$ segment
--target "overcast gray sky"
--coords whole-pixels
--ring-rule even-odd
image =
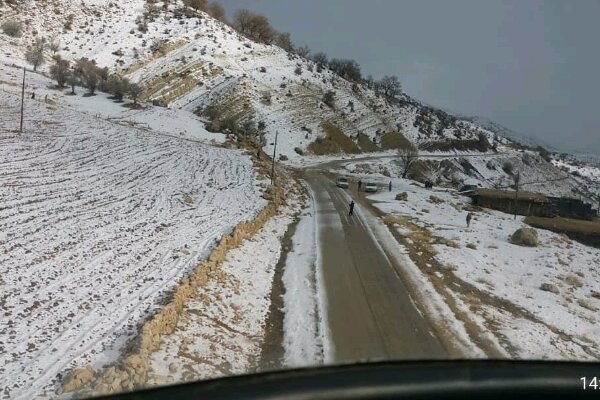
[[[247,8],[266,15],[277,30],[290,32],[296,44],[307,45],[314,51],[324,51],[332,57],[353,58],[360,63],[364,75],[379,77],[385,74],[398,74],[406,93],[429,104],[461,114],[485,116],[516,131],[535,136],[558,147],[600,154],[600,114],[598,96],[600,92],[598,39],[600,35],[600,0],[545,1],[523,0],[504,1],[480,0],[221,0],[231,18],[237,8]]]

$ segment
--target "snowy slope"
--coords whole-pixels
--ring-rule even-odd
[[[415,143],[454,139],[475,139],[480,132],[492,139],[492,133],[467,121],[457,120],[402,96],[400,101],[390,103],[361,84],[356,85],[340,78],[327,69],[318,73],[314,62],[287,53],[278,47],[255,43],[241,36],[230,27],[202,13],[197,17],[175,17],[175,10],[180,4],[171,4],[167,10],[161,10],[147,24],[147,32],[141,32],[137,27],[144,9],[144,0],[125,0],[118,2],[84,1],[80,3],[61,0],[43,3],[26,0],[18,10],[4,13],[0,20],[27,17],[26,34],[20,39],[9,39],[0,34],[0,44],[5,51],[0,56],[6,62],[14,63],[21,55],[25,45],[31,42],[34,29],[38,35],[60,38],[61,54],[68,58],[88,57],[97,61],[98,65],[128,74],[131,79],[146,85],[145,97],[160,104],[198,113],[210,105],[219,108],[219,120],[233,119],[240,124],[251,119],[265,124],[264,137],[265,150],[272,153],[275,133],[280,132],[278,150],[293,162],[301,158],[294,151],[295,146],[303,149],[323,135],[322,122],[329,121],[357,144],[357,135],[362,134],[380,146],[384,133],[399,132]],[[322,103],[324,93],[331,90],[336,93],[335,110]],[[63,26],[71,14],[73,18],[72,30],[65,30]]]
[[[41,100],[26,100],[27,119],[24,135],[16,135],[20,98],[2,89],[0,93],[0,208],[0,306],[4,323],[0,327],[0,384],[11,398],[30,398],[55,389],[57,380],[70,368],[90,364],[97,368],[115,359],[124,344],[136,332],[137,324],[158,307],[161,298],[200,260],[206,257],[219,237],[240,222],[252,218],[267,203],[261,197],[254,170],[248,157],[237,151],[207,146],[147,130],[130,128],[82,113],[67,106],[46,104]]]

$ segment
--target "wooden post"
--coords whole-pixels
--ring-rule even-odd
[[[516,220],[517,213],[518,209],[518,197],[520,178],[520,171],[517,171],[514,179],[515,183],[515,200],[514,219]]]
[[[274,181],[274,171],[276,155],[277,142],[278,138],[278,131],[276,131],[276,135],[274,145],[274,149],[272,161],[271,180],[271,186],[273,185]]]
[[[24,106],[25,86],[25,79],[26,69],[24,66],[23,70],[23,74],[22,91],[21,111],[20,120],[20,127],[19,132],[21,135],[23,130],[24,112]]]

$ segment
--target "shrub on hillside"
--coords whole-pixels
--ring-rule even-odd
[[[343,78],[352,81],[361,81],[361,72],[359,64],[356,61],[348,59],[332,59],[329,63],[329,68],[338,75]]]
[[[74,21],[74,14],[69,14],[71,15],[68,15],[63,27],[64,29],[64,30],[68,31],[72,30],[72,26]]]
[[[505,173],[509,175],[513,175],[514,171],[514,166],[510,161],[509,163],[508,161],[503,164],[502,168]]]
[[[14,20],[10,20],[2,23],[0,27],[5,34],[12,37],[20,37],[22,34],[22,29],[23,27],[21,22]]]
[[[77,60],[75,66],[75,73],[77,73],[82,83],[88,90],[89,94],[93,95],[98,87],[104,91],[108,91],[108,87],[107,83],[108,77],[108,68],[99,68],[94,61],[86,58],[82,58]]]
[[[335,108],[335,92],[330,90],[330,91],[325,92],[324,96],[323,97],[323,103],[324,103],[331,108]]]
[[[551,154],[544,148],[540,146],[538,146],[537,149],[541,158],[545,160],[547,162],[551,162],[552,160]]]
[[[233,24],[236,29],[241,33],[258,42],[269,44],[273,42],[277,35],[277,32],[273,29],[268,20],[265,16],[253,12],[247,9],[240,9],[235,13]]]
[[[207,6],[207,4],[206,0],[183,0],[183,4],[186,6],[190,7],[197,11],[201,10],[205,10]]]
[[[478,135],[478,143],[480,147],[480,151],[483,152],[484,152],[488,151],[491,147],[491,146],[486,135],[482,132],[479,132]]]
[[[280,47],[286,51],[291,53],[294,49],[294,45],[291,39],[290,33],[286,32],[282,33],[277,33],[274,39],[274,44]]]
[[[111,74],[108,80],[108,90],[117,100],[121,101],[128,92],[130,84],[128,79],[120,75],[116,74]]]
[[[225,11],[224,7],[220,4],[216,2],[212,2],[207,5],[205,10],[209,15],[218,20],[222,22],[226,22],[226,18]]]
[[[65,82],[66,84],[69,79],[70,69],[70,64],[68,60],[63,59],[58,55],[54,57],[55,62],[50,68],[50,74],[53,79],[57,81],[57,85],[61,88],[65,86]]]
[[[32,65],[35,72],[37,67],[45,63],[44,53],[48,45],[45,38],[37,38],[31,47],[27,51],[25,55],[26,61]]]
[[[129,85],[128,90],[129,95],[133,101],[135,106],[136,105],[139,98],[143,91],[143,87],[137,83],[133,83]]]
[[[301,46],[296,49],[295,48],[295,53],[304,58],[308,58],[310,54],[310,49],[306,46]]]
[[[401,84],[399,80],[396,75],[389,76],[385,75],[380,81],[374,82],[374,86],[376,90],[386,96],[391,97],[395,97],[401,94]]]

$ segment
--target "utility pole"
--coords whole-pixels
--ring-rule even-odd
[[[23,130],[24,110],[24,106],[25,86],[25,79],[26,69],[24,66],[23,70],[23,74],[22,93],[21,109],[20,124],[20,128],[19,132],[21,135]]]
[[[276,152],[278,135],[278,131],[276,131],[276,133],[274,145],[274,150],[272,160],[271,180],[271,186],[273,185],[274,181],[274,170],[275,166]]]
[[[514,219],[516,220],[517,213],[518,207],[518,197],[520,178],[520,171],[517,171],[514,176],[513,178],[515,183],[515,200]]]

